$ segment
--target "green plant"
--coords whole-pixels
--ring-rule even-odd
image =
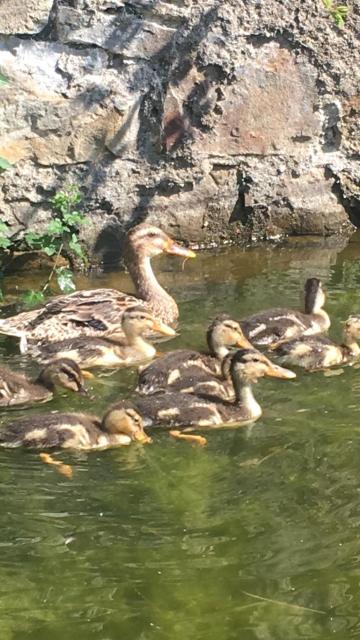
[[[84,269],[88,266],[88,261],[79,241],[79,235],[80,227],[86,223],[86,217],[84,213],[80,212],[77,208],[81,200],[81,195],[76,185],[70,185],[58,193],[49,201],[55,214],[44,233],[27,232],[24,238],[26,243],[30,248],[44,251],[48,255],[63,254],[69,259],[73,267]]]
[[[349,7],[346,5],[339,5],[335,4],[333,0],[322,0],[325,7],[329,12],[332,17],[339,28],[343,28],[345,23],[345,19],[349,11]]]
[[[76,289],[73,277],[73,268],[84,269],[88,267],[88,259],[82,248],[79,239],[80,227],[87,222],[86,215],[77,209],[81,200],[81,195],[76,185],[68,185],[54,196],[50,201],[54,216],[43,233],[33,232],[27,232],[22,240],[15,240],[9,236],[9,229],[5,222],[0,221],[0,252],[7,254],[12,253],[16,250],[39,250],[50,256],[55,256],[54,264],[44,285],[40,290],[27,290],[23,296],[23,302],[28,306],[33,306],[43,302],[45,295],[50,288],[52,279],[56,276],[57,284],[62,292],[69,293]],[[58,266],[59,258],[62,255],[69,259],[71,267]]]

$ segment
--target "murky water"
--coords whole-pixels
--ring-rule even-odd
[[[183,640],[189,636],[197,640],[249,640],[346,639],[360,636],[360,369],[347,367],[339,377],[300,373],[294,382],[260,380],[255,391],[265,413],[251,428],[225,429],[209,434],[207,447],[199,448],[171,440],[166,433],[157,434],[152,445],[77,455],[63,452],[60,457],[75,468],[72,482],[41,463],[35,452],[0,451],[1,510],[0,515],[0,640],[152,640]],[[203,348],[205,327],[215,314],[224,310],[238,317],[274,305],[300,306],[302,285],[307,276],[322,277],[328,292],[328,309],[333,319],[332,336],[340,336],[340,321],[351,312],[360,312],[360,237],[355,236],[344,249],[335,243],[305,240],[281,247],[268,247],[244,251],[233,248],[217,253],[205,253],[182,268],[177,260],[161,259],[156,267],[161,280],[181,304],[180,337],[163,345],[163,350],[181,346]],[[91,384],[94,396],[92,411],[101,413],[112,401],[130,394],[136,377],[133,370],[99,378]],[[47,405],[28,410],[33,413],[59,409],[89,409],[89,400],[63,394]],[[79,287],[110,286],[130,290],[128,275],[114,273],[78,281]],[[0,338],[1,360],[32,373],[34,366],[18,356],[8,339]],[[5,282],[9,298],[30,284],[14,275]],[[25,411],[12,411],[11,416],[19,416]]]

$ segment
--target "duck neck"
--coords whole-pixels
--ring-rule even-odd
[[[328,329],[329,329],[331,322],[328,314],[327,313],[324,309],[318,309],[312,314],[321,322],[322,330],[324,331]]]
[[[129,346],[144,354],[144,356],[149,357],[154,357],[156,353],[156,350],[154,346],[145,340],[142,336],[138,335],[125,335]]]
[[[211,348],[210,350],[212,355],[215,355],[217,359],[221,361],[228,355],[229,351],[229,350],[225,345],[221,344],[219,344],[215,342],[216,343],[211,343]]]
[[[41,371],[37,378],[33,381],[33,384],[39,385],[39,386],[48,390],[49,391],[54,391],[55,385],[53,381],[49,378],[48,377],[43,375],[43,371],[42,373]]]
[[[177,305],[173,299],[163,288],[159,283],[153,271],[149,256],[139,256],[129,251],[126,260],[128,269],[135,286],[137,296],[149,304],[155,315],[161,318],[165,317],[171,320],[177,318],[178,314]],[[166,312],[164,315],[164,308]]]
[[[343,344],[346,349],[346,350],[350,352],[352,356],[358,356],[360,353],[360,348],[358,343],[352,334],[350,333],[345,332],[344,337]]]
[[[235,403],[245,408],[249,417],[254,419],[260,417],[262,413],[261,407],[255,399],[250,381],[236,376],[232,374],[232,380],[234,388],[235,394]]]

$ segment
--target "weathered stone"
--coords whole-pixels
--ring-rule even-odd
[[[51,9],[53,4],[53,0],[1,0],[0,7],[0,34],[34,34],[38,33],[44,28],[48,21]]]
[[[323,4],[304,1],[215,0],[170,2],[156,0],[61,0],[54,5],[47,30],[38,39],[13,37],[0,38],[0,69],[11,81],[0,88],[0,155],[14,163],[14,167],[0,175],[0,214],[16,232],[33,225],[43,228],[49,216],[49,197],[66,182],[80,185],[91,224],[82,230],[87,246],[101,258],[118,253],[125,228],[147,217],[179,237],[200,244],[275,238],[288,233],[336,234],[351,229],[349,219],[359,224],[359,95],[360,55],[358,48],[359,13],[354,5],[340,31]],[[12,12],[13,34],[21,34],[26,12]],[[46,5],[40,1],[36,6],[39,13]]]
[[[92,17],[80,10],[60,6],[58,14],[58,31],[61,42],[76,44],[90,44],[99,46],[113,53],[120,54],[129,58],[142,58],[149,59],[167,45],[174,33],[174,29],[149,21],[138,19],[133,16],[128,16],[121,11],[118,16],[100,12]]]

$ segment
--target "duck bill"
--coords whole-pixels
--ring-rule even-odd
[[[236,343],[236,346],[242,349],[252,349],[254,348],[252,344],[249,342],[245,336],[241,336],[243,337],[239,337]]]
[[[88,396],[88,392],[86,388],[82,385],[81,385],[78,390],[79,394],[82,396]]]
[[[175,255],[186,258],[194,258],[196,257],[196,253],[189,249],[180,245],[175,242],[171,240],[169,240],[164,247],[164,251],[169,254],[174,255]]]
[[[143,444],[151,443],[152,441],[150,437],[144,432],[143,431],[139,431],[135,433],[134,436],[135,441],[140,443]]]
[[[85,370],[81,370],[82,375],[84,378],[85,379],[94,379],[94,375],[89,371]]]
[[[284,379],[294,379],[297,375],[292,371],[274,364],[270,363],[266,372],[266,376],[279,378]]]
[[[166,336],[169,336],[174,337],[176,334],[175,330],[163,323],[159,320],[154,320],[152,325],[152,329],[157,332]]]

